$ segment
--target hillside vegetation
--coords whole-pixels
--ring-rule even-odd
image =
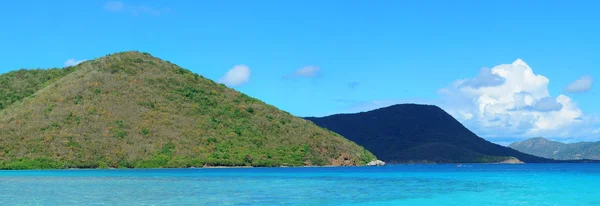
[[[379,159],[392,163],[492,163],[505,161],[513,157],[525,162],[553,162],[550,160],[519,152],[513,149],[491,143],[471,132],[450,115],[437,106],[410,104],[400,104],[371,111],[352,114],[341,114],[318,118],[313,117],[305,118],[321,126],[336,132],[364,147],[375,154]]]
[[[123,52],[84,62],[76,66],[63,69],[41,70],[21,70],[0,75],[2,109],[0,111],[0,168],[7,169],[123,167],[135,168],[221,166],[246,166],[361,165],[376,158],[370,152],[337,134],[321,128],[308,121],[294,116],[246,95],[145,53],[133,52]]]
[[[583,159],[596,160],[600,160],[600,142],[584,142],[572,143],[568,144],[550,140],[543,138],[542,137],[529,139],[521,142],[512,143],[509,147],[522,152],[538,156],[560,160],[578,160]]]
[[[3,110],[7,106],[12,104],[32,95],[39,90],[70,73],[74,71],[74,67],[67,67],[69,68],[62,69],[54,68],[45,70],[41,69],[27,70],[23,69],[0,75],[0,110]]]

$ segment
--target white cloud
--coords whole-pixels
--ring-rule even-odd
[[[319,72],[320,68],[321,67],[311,66],[307,66],[297,70],[293,73],[287,76],[296,77],[313,77]]]
[[[503,84],[505,80],[504,78],[496,74],[492,73],[491,69],[484,68],[480,70],[480,72],[478,76],[472,79],[466,80],[459,85],[462,87],[470,87],[477,88],[493,86],[497,86]]]
[[[118,12],[122,11],[125,7],[125,4],[123,2],[117,1],[109,1],[104,4],[104,9],[105,9],[112,12]]]
[[[559,111],[562,109],[563,105],[557,101],[558,99],[557,97],[557,99],[549,97],[545,97],[536,102],[531,108],[532,110],[537,111],[544,112],[555,111]]]
[[[245,65],[236,65],[225,74],[219,81],[220,82],[228,86],[233,87],[239,86],[249,81],[250,75],[251,73],[249,67]]]
[[[478,76],[472,79],[455,81],[450,87],[439,90],[443,102],[441,106],[451,114],[483,137],[533,137],[537,136],[554,137],[571,137],[581,135],[590,135],[592,131],[590,126],[594,122],[591,117],[585,115],[568,96],[562,95],[551,97],[548,90],[549,79],[544,76],[536,74],[522,59],[518,59],[511,64],[504,64],[496,66],[489,70],[482,70]]]
[[[64,66],[67,67],[71,66],[75,66],[85,61],[86,60],[77,60],[73,58],[71,58],[69,59],[64,62]]]
[[[579,93],[589,91],[591,88],[593,83],[593,79],[591,76],[587,75],[585,76],[583,76],[571,83],[565,88],[565,91],[572,93]]]

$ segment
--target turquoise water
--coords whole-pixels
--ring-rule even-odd
[[[462,167],[451,165],[394,165],[383,167],[339,167],[317,168],[258,168],[164,169],[144,170],[140,169],[108,170],[61,170],[39,171],[0,171],[0,205],[600,205],[600,164],[537,164],[515,165],[469,164]]]

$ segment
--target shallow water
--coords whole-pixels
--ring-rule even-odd
[[[600,164],[537,164],[515,165],[469,164],[462,167],[451,165],[393,165],[382,167],[332,167],[310,168],[223,168],[201,169],[169,169],[79,170],[15,171],[0,171],[0,205],[441,205],[600,205]]]

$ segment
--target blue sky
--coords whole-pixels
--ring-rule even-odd
[[[77,1],[38,1],[24,0],[4,2],[0,10],[0,42],[3,59],[0,63],[0,73],[22,68],[36,68],[63,67],[70,58],[72,63],[124,50],[145,51],[214,80],[223,82],[238,90],[299,116],[319,116],[342,112],[352,112],[371,109],[396,103],[413,102],[439,105],[478,134],[493,141],[502,143],[535,136],[543,136],[563,141],[600,140],[598,90],[592,81],[600,75],[600,3],[593,1],[374,1]],[[531,71],[534,76],[522,76],[523,72]],[[517,58],[527,63],[518,64]],[[526,83],[538,79],[536,84]]]

